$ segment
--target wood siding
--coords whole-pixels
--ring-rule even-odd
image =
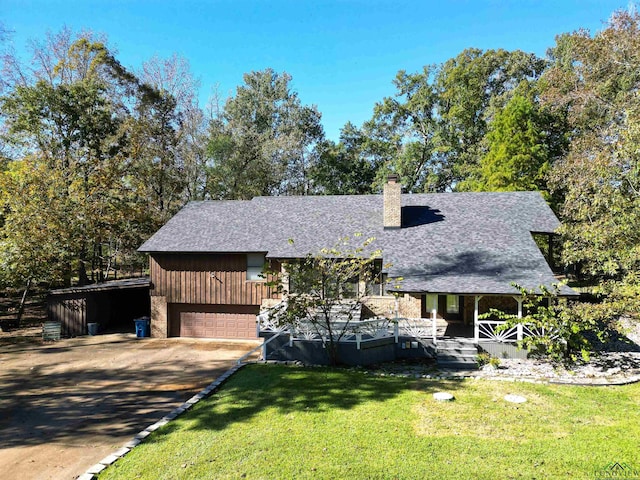
[[[76,296],[69,295],[65,296],[49,297],[47,301],[48,320],[62,322],[61,334],[65,336],[87,335],[87,311],[86,298],[79,298]]]
[[[87,335],[87,323],[99,323],[101,332],[107,329],[119,329],[125,331],[133,331],[133,319],[150,315],[149,289],[146,285],[136,288],[111,290],[107,287],[98,291],[80,291],[69,293],[50,294],[47,298],[47,308],[48,320],[62,322],[61,332],[63,336],[72,336]]]
[[[246,276],[246,254],[152,254],[150,258],[151,296],[165,296],[168,303],[195,304],[260,305],[264,298],[278,298],[263,281],[247,281]],[[279,269],[279,264],[274,264],[272,268]]]

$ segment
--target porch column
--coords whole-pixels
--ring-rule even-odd
[[[426,298],[431,301],[430,310],[431,308],[432,330],[432,335],[434,343],[437,343],[437,317],[438,295],[431,294]]]
[[[523,313],[522,307],[523,299],[520,295],[520,297],[514,297],[517,302],[518,306],[517,317],[518,319],[522,319],[522,311]],[[517,325],[517,340],[519,341],[523,339],[523,326],[521,322],[520,321]]]
[[[479,330],[479,302],[482,297],[483,296],[476,295],[474,298],[474,340],[477,345],[479,342],[480,331]]]

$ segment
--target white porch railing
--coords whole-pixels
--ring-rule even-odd
[[[394,337],[396,344],[399,336],[413,337],[419,339],[431,339],[435,343],[437,338],[443,336],[444,332],[438,331],[435,318],[398,318],[394,319],[380,318],[375,318],[364,320],[353,320],[349,321],[335,320],[331,321],[331,332],[336,340],[339,336],[341,342],[355,342],[359,350],[361,343],[378,339]],[[276,318],[272,318],[268,311],[263,311],[257,317],[257,336],[263,333],[288,334],[290,345],[296,340],[326,340],[329,335],[329,328],[321,322],[312,322],[301,320],[294,325],[281,325]],[[485,342],[514,343],[528,336],[540,336],[546,333],[530,324],[521,323],[506,329],[499,328],[505,321],[493,320],[477,320],[475,326],[476,343]]]
[[[262,333],[289,334],[290,344],[295,340],[326,340],[331,335],[342,342],[356,343],[358,350],[362,342],[392,337],[397,341],[398,333],[397,322],[384,318],[377,318],[365,320],[347,321],[331,321],[331,328],[321,322],[314,322],[299,320],[293,325],[279,325],[277,321],[270,319],[268,314],[262,314],[257,317],[258,336]]]
[[[436,322],[431,319],[421,318],[398,318],[398,327],[400,335],[405,336],[409,336],[419,338],[430,338],[435,341],[438,335]]]
[[[492,320],[480,320],[477,322],[479,337],[478,342],[487,342],[491,341],[505,343],[510,342],[514,343],[522,340],[526,337],[544,336],[547,332],[543,329],[539,329],[530,324],[520,323],[506,329],[498,328],[505,323],[504,321]],[[556,337],[552,335],[552,338]]]
[[[360,349],[360,343],[383,338],[392,338],[397,344],[399,336],[406,336],[421,339],[431,339],[435,341],[435,336],[442,336],[444,332],[438,332],[433,319],[417,318],[398,318],[394,319],[380,318],[346,321],[334,319],[331,323],[331,332],[335,338],[340,337],[341,342],[355,342]],[[266,333],[281,334],[289,334],[290,343],[296,340],[326,340],[329,335],[329,328],[321,322],[313,322],[300,320],[293,325],[282,325],[266,311],[257,316],[257,335]]]
[[[522,339],[522,325],[519,324],[508,329],[498,329],[498,327],[504,324],[504,321],[483,320],[478,321],[479,339],[480,342],[485,341],[495,341],[503,343],[508,342],[515,342]]]

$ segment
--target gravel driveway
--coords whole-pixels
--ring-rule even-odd
[[[136,339],[133,334],[109,334],[92,337],[80,337],[43,345],[38,338],[21,337],[14,339],[0,337],[0,469],[2,479],[74,479],[92,465],[120,447],[139,431],[157,420],[205,386],[226,370],[242,355],[259,343],[255,342],[229,342],[188,339]]]

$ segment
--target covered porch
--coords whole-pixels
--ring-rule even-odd
[[[505,331],[495,331],[502,322],[497,320],[480,320],[480,315],[494,308],[523,317],[522,298],[518,296],[429,294],[419,295],[415,294],[385,298],[386,315],[361,318],[359,314],[348,320],[337,317],[331,319],[333,335],[339,334],[338,344],[343,358],[347,363],[357,364],[376,363],[402,358],[432,357],[443,367],[464,368],[477,368],[476,357],[480,350],[488,351],[494,356],[520,358],[527,355],[526,351],[518,350],[515,344],[518,340],[535,333],[524,324]],[[323,354],[323,345],[331,334],[321,323],[312,325],[303,318],[294,325],[281,325],[265,309],[257,318],[257,336],[265,339],[263,346],[263,358],[295,359],[316,363]]]
[[[498,329],[505,322],[496,318],[479,318],[492,309],[496,309],[519,318],[523,317],[523,297],[519,295],[497,294],[476,295],[443,293],[424,293],[362,299],[361,304],[351,321],[347,321],[336,314],[332,321],[333,328],[344,332],[341,341],[359,343],[387,337],[395,338],[396,343],[399,337],[409,337],[426,341],[435,346],[441,341],[454,340],[476,345],[493,342],[514,344],[526,337],[541,334],[530,325],[520,323],[508,329]],[[318,339],[327,334],[317,327],[313,328],[302,320],[296,327],[288,328],[291,339]],[[268,307],[257,318],[258,325],[257,334],[280,331],[275,322],[269,319]]]
[[[539,334],[532,327],[522,323],[505,330],[497,329],[505,322],[496,318],[481,319],[480,316],[487,313],[492,309],[496,309],[519,318],[523,318],[523,297],[519,295],[470,295],[446,293],[423,293],[422,298],[422,312],[421,319],[424,327],[430,327],[429,337],[436,343],[441,339],[458,339],[472,340],[476,345],[485,342],[515,343],[521,340],[526,336],[533,336]]]

